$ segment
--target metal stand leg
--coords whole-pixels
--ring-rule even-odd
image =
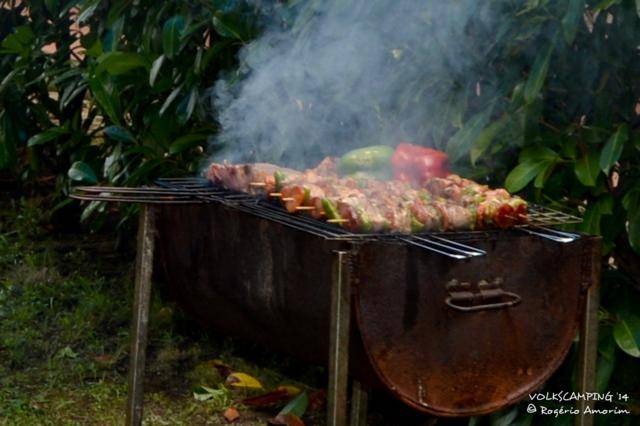
[[[126,416],[126,425],[133,426],[138,426],[142,424],[143,404],[143,382],[145,365],[151,286],[151,279],[153,266],[155,222],[155,212],[153,207],[146,205],[142,205],[140,216],[137,246],[135,287],[130,358],[128,398]]]
[[[359,382],[354,380],[352,386],[351,411],[350,426],[366,426],[367,422],[368,402],[368,393]]]
[[[578,391],[582,393],[591,392],[595,392],[596,384],[596,369],[598,334],[599,285],[595,284],[588,289],[586,299],[584,317],[581,325],[579,346],[578,385]],[[576,418],[576,425],[581,426],[592,426],[594,419],[592,414],[583,415],[586,407],[593,408],[595,402],[579,399],[577,403],[577,407],[580,412]]]
[[[347,397],[348,373],[350,318],[350,288],[348,280],[347,260],[348,252],[338,250],[334,270],[331,299],[330,353],[329,354],[329,376],[327,426],[347,426]]]

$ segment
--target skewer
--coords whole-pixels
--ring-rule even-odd
[[[249,185],[255,187],[263,187],[267,185],[266,182],[250,182]]]
[[[289,201],[295,201],[295,198],[291,197],[284,197],[286,198],[281,198],[281,200],[286,202]]]
[[[317,208],[313,206],[299,206],[295,208],[297,209],[295,210],[301,210],[299,211],[306,210],[314,210]]]
[[[282,197],[282,194],[280,193],[275,192],[273,193],[269,193],[269,196],[272,197]]]
[[[329,219],[325,222],[330,223],[341,223],[348,222],[348,219]]]

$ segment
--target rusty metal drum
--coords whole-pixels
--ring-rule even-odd
[[[494,411],[517,401],[539,386],[555,371],[565,357],[575,337],[586,289],[598,279],[600,240],[585,236],[565,245],[516,231],[466,233],[449,238],[465,239],[487,251],[487,255],[464,260],[451,259],[388,240],[373,240],[356,243],[326,239],[219,204],[159,205],[158,209],[155,279],[165,283],[171,297],[204,325],[220,333],[262,344],[312,363],[325,364],[328,358],[332,269],[336,250],[350,250],[350,280],[353,290],[352,348],[349,362],[351,375],[372,386],[381,386],[418,411],[440,416],[470,416]]]

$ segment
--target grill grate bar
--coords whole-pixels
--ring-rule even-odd
[[[486,255],[486,251],[464,244],[441,237],[434,235],[428,237],[412,236],[412,238],[419,241],[428,242],[431,244],[442,246],[452,250],[457,251],[470,257],[481,256]]]
[[[473,257],[472,255],[464,254],[457,252],[444,250],[437,246],[429,245],[433,242],[426,239],[418,241],[416,239],[404,237],[397,237],[398,240],[406,243],[413,246],[440,254],[458,260],[469,259],[467,258]]]
[[[530,225],[537,226],[542,226],[561,225],[575,223],[581,223],[582,219],[576,216],[556,210],[536,205],[530,205],[528,215]]]
[[[531,226],[533,227],[523,227],[517,228],[521,231],[557,242],[562,243],[569,243],[574,241],[580,238],[580,234],[571,233],[560,231],[554,229],[543,227]]]
[[[336,224],[331,224],[303,214],[291,214],[282,206],[273,201],[245,193],[214,186],[205,178],[164,178],[156,181],[156,186],[134,188],[100,187],[78,186],[70,197],[82,200],[163,204],[167,203],[180,204],[207,203],[215,202],[223,204],[243,212],[276,222],[291,228],[331,240],[358,241],[383,240],[400,242],[456,259],[464,259],[486,255],[485,251],[451,239],[488,231],[439,232],[418,234],[401,234],[397,233],[379,234],[371,234],[353,233]],[[579,239],[580,235],[548,228],[548,226],[582,222],[579,217],[544,207],[530,204],[528,216],[529,223],[516,227],[517,230],[561,243],[566,243]]]

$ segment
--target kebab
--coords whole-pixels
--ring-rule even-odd
[[[395,179],[382,181],[376,178],[382,174],[372,169],[385,163],[384,158],[392,156],[388,148],[372,147],[359,152],[365,155],[359,157],[352,152],[338,161],[329,156],[316,167],[302,172],[265,163],[232,165],[227,163],[211,165],[207,174],[211,180],[230,189],[278,197],[289,213],[306,212],[316,218],[338,223],[350,230],[364,232],[382,232],[386,231],[407,232],[465,230],[495,225],[503,228],[515,225],[526,220],[527,203],[518,197],[513,197],[505,189],[493,189],[453,174],[443,172],[442,152],[438,161],[412,160],[411,168],[414,178],[407,178],[406,168],[396,158],[393,163]],[[398,167],[404,167],[405,172],[398,173]],[[434,171],[429,172],[428,167],[437,167]],[[419,164],[424,168],[420,171],[415,164]],[[339,176],[349,171],[348,176]]]

